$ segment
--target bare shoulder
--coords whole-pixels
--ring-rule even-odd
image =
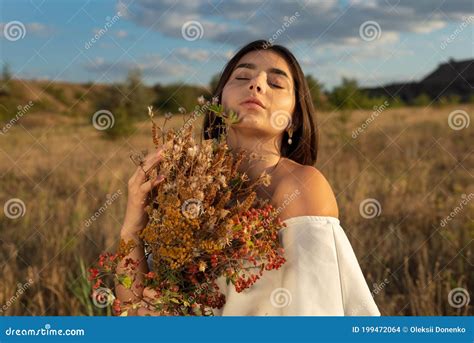
[[[336,198],[332,189],[326,177],[315,167],[302,165],[292,161],[288,164],[285,173],[274,194],[274,201],[282,209],[280,216],[282,220],[293,217],[302,216],[329,216],[338,218],[339,214]]]

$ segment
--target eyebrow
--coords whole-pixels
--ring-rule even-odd
[[[269,68],[268,71],[270,73],[278,74],[283,76],[289,79],[289,77],[286,72],[280,69],[276,68]],[[256,69],[256,65],[252,63],[242,63],[238,65],[237,65],[235,69],[241,68]]]

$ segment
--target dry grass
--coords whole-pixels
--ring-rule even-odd
[[[418,109],[409,108],[384,111],[357,139],[351,138],[351,132],[369,116],[371,112],[321,113],[318,119],[321,132],[321,147],[317,165],[333,186],[339,204],[342,224],[355,250],[379,308],[384,315],[472,315],[472,305],[457,309],[448,304],[448,292],[457,287],[473,290],[473,280],[467,277],[472,270],[473,206],[472,200],[443,228],[440,223],[462,202],[461,195],[473,193],[474,157],[472,153],[473,127],[454,132],[448,125],[448,113],[459,108],[473,114],[474,106],[459,106],[454,107]],[[7,315],[89,315],[106,313],[91,305],[87,298],[89,290],[84,272],[102,250],[112,250],[117,241],[126,203],[126,183],[134,167],[128,156],[129,150],[152,149],[148,123],[144,123],[130,138],[112,142],[101,139],[100,134],[90,123],[73,120],[56,121],[54,116],[42,121],[34,114],[23,118],[4,135],[0,135],[0,200],[3,205],[11,198],[19,198],[25,203],[25,215],[17,219],[9,219],[1,211],[0,268],[0,310]],[[366,198],[375,198],[381,205],[381,214],[373,219],[362,218],[358,205]],[[85,225],[87,220],[104,205],[106,210],[89,226]],[[106,206],[107,196],[120,191],[122,195]],[[30,278],[34,283],[25,286]]]

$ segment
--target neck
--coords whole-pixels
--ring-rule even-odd
[[[278,136],[276,137],[266,137],[260,136],[255,132],[243,132],[244,130],[230,126],[227,133],[227,143],[230,149],[236,153],[242,150],[246,152],[246,158],[243,159],[239,167],[239,172],[245,172],[251,180],[256,180],[265,171],[267,174],[271,174],[281,157],[280,151],[281,143]]]

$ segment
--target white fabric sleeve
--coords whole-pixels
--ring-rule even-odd
[[[281,315],[304,315],[308,316],[323,315],[327,316],[342,315],[380,315],[349,241],[337,218],[321,216],[303,216],[292,218],[286,221],[287,227],[281,230],[281,238],[287,260],[282,271],[282,291],[292,301],[286,306],[281,308]]]

